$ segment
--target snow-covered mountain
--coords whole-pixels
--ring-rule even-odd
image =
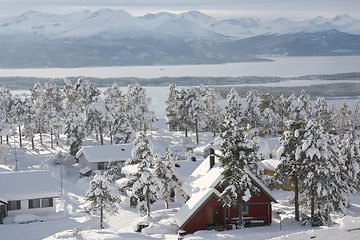
[[[311,52],[301,53],[301,49],[307,49],[300,40],[315,39],[321,34],[322,38],[312,42],[311,48],[319,55],[360,54],[360,43],[356,43],[360,34],[360,20],[351,18],[348,14],[339,15],[332,19],[327,19],[320,16],[306,21],[293,21],[283,18],[267,21],[250,18],[219,20],[198,11],[193,11],[177,14],[163,12],[135,17],[123,10],[101,9],[94,12],[85,10],[65,15],[56,15],[31,11],[25,13],[19,16],[0,18],[0,67],[69,67],[110,65],[173,64],[215,63],[250,60],[259,55],[283,55],[290,54],[311,55]],[[332,42],[331,47],[327,49],[323,44]],[[336,43],[335,39],[341,38],[341,42]],[[276,41],[281,38],[281,47]],[[260,38],[265,44],[259,43]]]

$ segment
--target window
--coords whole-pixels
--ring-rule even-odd
[[[242,206],[242,212],[243,216],[248,216],[249,214],[249,206]]]
[[[44,198],[42,199],[41,200],[41,207],[44,208],[49,207],[53,207],[53,198]]]
[[[29,200],[29,209],[36,208],[40,208],[40,199],[33,199]]]
[[[105,170],[104,162],[99,162],[98,165],[98,170]]]
[[[8,201],[8,203],[7,207],[8,211],[15,210],[20,210],[21,208],[21,201]]]

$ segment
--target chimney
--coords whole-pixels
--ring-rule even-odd
[[[215,162],[215,152],[211,147],[210,152],[210,169],[214,166]]]

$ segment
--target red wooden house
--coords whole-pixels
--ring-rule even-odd
[[[220,163],[216,161],[215,156],[211,155],[200,164],[198,168],[192,173],[184,187],[184,190],[189,197],[188,201],[180,209],[175,216],[175,220],[181,230],[185,230],[188,234],[200,230],[207,230],[214,229],[218,230],[231,229],[232,226],[237,223],[239,208],[227,208],[218,200],[222,189],[219,185],[222,179],[222,168]],[[263,184],[252,173],[248,172],[252,182],[259,190],[259,195],[253,195],[248,202],[243,202],[243,220],[246,227],[272,224],[272,202],[277,202],[267,187]]]

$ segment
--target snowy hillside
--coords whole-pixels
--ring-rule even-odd
[[[123,10],[101,9],[94,12],[85,10],[64,15],[57,15],[31,11],[24,13],[20,16],[4,17],[0,18],[0,58],[6,60],[0,62],[0,67],[7,68],[36,67],[63,67],[133,65],[180,64],[197,64],[248,61],[259,61],[256,56],[283,55],[355,55],[360,53],[360,20],[351,18],[348,14],[339,15],[331,19],[320,17],[303,21],[293,21],[283,18],[267,21],[251,18],[243,18],[220,20],[197,11],[193,11],[177,14],[163,12],[136,17]],[[310,37],[318,40],[311,43],[311,51],[300,53],[307,49],[306,42]],[[254,37],[264,39],[265,43],[252,42]],[[329,42],[333,43],[330,48],[326,48]],[[281,37],[280,45],[276,37]]]

